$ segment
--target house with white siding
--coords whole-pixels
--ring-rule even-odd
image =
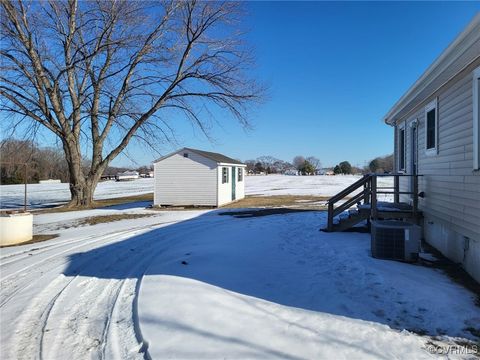
[[[394,148],[396,170],[401,173],[414,175],[418,174],[418,190],[421,195],[418,205],[423,214],[423,227],[425,240],[453,261],[461,264],[467,272],[480,282],[480,105],[480,16],[479,13],[468,26],[446,49],[424,73],[397,102],[384,118],[385,122],[394,128],[395,144]],[[412,190],[412,177],[402,177],[400,187],[408,192]],[[411,195],[402,195],[406,202]]]
[[[209,206],[218,207],[244,198],[245,169],[246,165],[239,161],[218,153],[188,148],[183,148],[154,161],[154,206]]]

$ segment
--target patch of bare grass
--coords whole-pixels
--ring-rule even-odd
[[[125,204],[129,203],[138,202],[153,201],[153,191],[152,193],[123,197],[96,200],[88,209],[92,209],[101,208],[112,206]],[[54,213],[67,212],[72,211],[85,210],[85,208],[70,208],[66,206],[57,207],[46,209],[32,210],[36,213]]]
[[[304,212],[315,211],[312,209],[305,209],[283,208],[265,208],[261,209],[257,209],[240,211],[228,211],[219,213],[219,215],[227,215],[232,216],[238,218],[245,218],[258,217],[274,215],[293,213]]]
[[[298,209],[319,210],[324,210],[326,207],[325,203],[329,198],[329,197],[322,196],[288,195],[278,195],[273,196],[248,196],[240,200],[222,207],[223,208],[246,208],[269,207],[285,207]]]
[[[112,222],[124,220],[128,220],[148,217],[155,216],[155,214],[113,214],[109,215],[102,215],[87,217],[79,220],[74,226],[83,226],[87,225],[90,226],[99,224]]]

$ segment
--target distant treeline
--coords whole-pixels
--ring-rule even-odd
[[[20,184],[25,182],[25,162],[27,165],[27,183],[36,183],[41,180],[52,179],[59,179],[63,182],[69,182],[68,165],[65,159],[63,150],[61,148],[47,147],[40,147],[35,142],[28,140],[7,139],[0,141],[0,184],[4,185],[11,184]],[[131,169],[122,167],[108,167],[103,174],[108,175],[113,175]],[[141,173],[145,173],[149,171],[151,167],[143,166],[135,170]],[[84,168],[86,172],[89,167],[88,160],[85,160]]]
[[[369,162],[368,166],[362,167],[353,166],[347,161],[343,161],[333,167],[322,168],[321,162],[317,157],[311,156],[305,157],[298,154],[291,162],[279,159],[272,156],[261,156],[255,159],[245,161],[248,172],[269,174],[284,173],[294,170],[305,175],[320,173],[331,171],[335,174],[364,174],[373,172],[378,173],[392,172],[394,167],[393,159],[393,155],[389,155],[375,158]]]
[[[0,141],[0,184],[16,184],[23,183],[25,178],[24,163],[27,163],[27,183],[33,183],[47,179],[59,179],[63,182],[69,182],[68,167],[62,148],[40,147],[34,141],[11,139]],[[328,168],[322,168],[321,162],[317,157],[311,156],[306,157],[298,155],[290,162],[278,159],[271,156],[261,156],[253,160],[246,160],[247,170],[254,173],[264,173],[269,174],[289,172],[293,170],[305,175],[309,175],[332,170],[336,174],[354,174],[374,172],[379,173],[392,172],[394,167],[393,155],[378,157],[370,161],[369,165],[363,168],[353,166],[347,161],[343,161],[334,167]],[[103,174],[111,176],[124,171],[134,169],[123,167],[108,167]],[[135,169],[140,173],[148,173],[153,166],[142,166]],[[89,161],[84,159],[85,171],[89,168]]]
[[[369,162],[368,169],[369,171],[375,173],[388,173],[393,172],[394,168],[394,159],[393,155],[386,155],[388,156],[378,157]]]
[[[35,183],[43,179],[59,179],[63,182],[68,182],[68,168],[61,149],[44,147],[44,148],[38,147],[33,141],[9,139],[0,142],[0,151],[1,155],[0,160],[1,164],[0,181],[1,184],[17,184],[25,182],[25,162],[27,165],[27,183]]]

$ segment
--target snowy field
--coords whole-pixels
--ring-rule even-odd
[[[245,176],[245,187],[246,195],[266,196],[275,195],[303,195],[332,196],[358,180],[360,176],[349,175],[341,176],[297,176],[270,175],[266,176]],[[107,181],[99,183],[95,193],[95,199],[103,199],[138,195],[153,192],[154,179],[140,179],[133,181],[123,182]],[[68,201],[70,197],[68,184],[29,184],[28,189],[28,198],[29,207],[40,207],[56,205]],[[23,206],[23,185],[2,185],[0,189],[0,208],[17,208]],[[379,186],[392,186],[392,178],[379,178]],[[386,195],[381,195],[378,200],[387,200]]]
[[[373,259],[369,253],[370,235],[357,233],[326,233],[318,231],[326,222],[325,212],[312,212],[244,218],[218,214],[224,211],[152,211],[133,205],[64,213],[35,215],[35,233],[58,233],[60,237],[46,242],[0,249],[0,280],[0,358],[5,359],[165,359],[423,359],[436,358],[429,352],[434,342],[443,352],[456,338],[476,340],[467,328],[479,328],[480,308],[474,305],[474,295],[452,281],[440,271],[416,265]],[[126,214],[152,214],[145,218],[78,227],[78,221],[89,215]],[[469,358],[460,354],[451,354],[450,358]]]
[[[361,176],[351,175],[323,176],[296,176],[274,175],[266,176],[246,176],[246,195],[268,196],[273,195],[304,195],[327,196],[332,196],[338,193],[361,178]],[[378,181],[378,186],[393,186],[393,178],[389,177],[385,178],[379,176]]]
[[[28,184],[27,189],[27,199],[29,207],[42,207],[56,205],[67,202],[70,198],[69,184],[63,183],[57,184]],[[100,182],[96,189],[94,197],[96,200],[137,195],[153,192],[153,187],[154,179],[149,178],[132,181],[119,182],[113,181],[108,181]],[[17,208],[23,206],[24,196],[24,185],[2,185],[0,188],[0,208]]]

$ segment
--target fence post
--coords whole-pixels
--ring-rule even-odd
[[[371,182],[370,178],[364,185],[364,196],[363,201],[364,199],[364,204],[369,204],[370,202],[370,180]]]
[[[24,212],[28,211],[27,210],[27,176],[28,172],[27,168],[27,164],[25,162],[24,177],[25,177],[24,182]]]
[[[394,203],[398,203],[400,202],[399,186],[399,176],[400,175],[396,174],[394,176]]]
[[[374,221],[377,217],[377,176],[373,175],[371,179],[371,217]]]
[[[414,176],[413,181],[413,215],[416,222],[417,220],[418,202],[418,176],[416,175],[412,175]]]
[[[333,231],[333,203],[329,202],[328,205],[328,221],[327,230],[329,231]]]

